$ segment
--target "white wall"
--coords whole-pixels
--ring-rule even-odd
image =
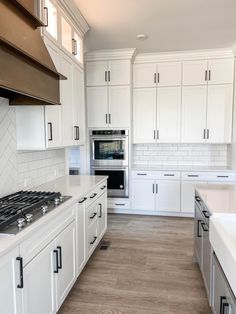
[[[227,145],[193,144],[136,144],[133,148],[133,163],[136,165],[167,165],[205,166],[227,166]]]
[[[20,189],[29,189],[34,186],[41,184],[66,174],[65,152],[64,149],[35,152],[17,152],[16,147],[16,134],[15,111],[14,107],[9,107],[7,99],[0,98],[0,196],[2,196]]]

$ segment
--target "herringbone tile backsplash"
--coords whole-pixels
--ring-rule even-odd
[[[18,152],[16,149],[16,133],[15,112],[14,107],[9,107],[7,99],[0,98],[0,197],[20,189],[29,189],[34,186],[41,184],[63,175],[66,173],[65,158],[65,153],[64,149],[53,150],[49,151],[25,152]]]

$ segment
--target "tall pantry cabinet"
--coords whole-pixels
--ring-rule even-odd
[[[86,85],[87,107],[88,128],[130,128],[131,110],[131,61],[135,50],[120,49],[122,50],[119,50],[91,52],[86,55]]]

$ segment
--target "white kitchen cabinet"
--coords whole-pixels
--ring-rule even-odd
[[[180,181],[162,180],[158,180],[160,181],[156,181],[156,210],[163,212],[167,211],[168,212],[180,212]]]
[[[233,86],[230,84],[226,85],[213,85],[208,87],[208,91],[207,114],[207,142],[212,143],[230,143],[231,141],[232,126],[233,96]]]
[[[72,53],[72,27],[68,21],[67,21],[66,17],[62,15],[61,18],[61,39],[62,47],[67,50],[71,55]]]
[[[30,262],[24,267],[23,272],[24,282],[24,286],[22,290],[22,296],[23,314],[30,314],[55,313],[55,309],[54,296],[55,292],[54,288],[54,272],[55,268],[54,261],[55,258],[53,250],[53,246],[54,245],[50,244],[45,248]]]
[[[132,208],[135,210],[141,210],[154,211],[156,207],[155,186],[155,180],[150,180],[141,179],[137,180],[132,180]]]
[[[157,67],[156,63],[146,63],[142,64],[134,64],[133,67],[133,84],[134,88],[157,87],[156,86],[156,79]]]
[[[207,60],[196,60],[192,61],[184,61],[182,65],[183,77],[182,82],[183,86],[190,85],[206,85],[207,83],[207,71],[208,67]]]
[[[114,60],[110,61],[101,61],[87,62],[86,67],[86,82],[87,86],[98,86],[113,85],[111,86],[118,85],[130,85],[131,71],[131,65],[129,60]]]
[[[44,28],[44,32],[45,34],[50,36],[51,37],[55,40],[58,40],[58,28],[59,30],[58,21],[58,8],[55,0],[43,0],[42,3],[42,19],[44,22],[46,26]]]
[[[180,129],[181,107],[181,87],[166,87],[164,88],[159,88],[157,92],[157,132],[157,142],[171,143],[175,143],[180,142]]]
[[[155,143],[155,139],[156,121],[156,88],[144,88],[142,89],[134,89],[133,94],[133,143]]]
[[[134,88],[154,87],[173,86],[181,86],[181,62],[161,62],[157,64],[156,63],[134,64],[133,70],[134,84]]]
[[[181,140],[182,142],[199,143],[204,143],[205,141],[204,131],[206,127],[206,114],[207,88],[204,86],[191,86],[187,87],[183,87],[182,92],[182,131]]]
[[[130,125],[130,101],[131,103],[130,96],[130,86],[112,86],[108,89],[109,93],[109,97],[108,95],[109,103],[108,115],[109,121],[109,127],[117,127],[128,128]]]
[[[88,87],[87,90],[87,109],[88,123],[88,127],[107,127],[108,123],[108,91],[107,87]]]
[[[194,181],[182,181],[181,184],[181,212],[183,213],[187,213],[194,214],[194,209],[195,191],[195,186],[201,184],[207,184],[207,181],[196,181],[192,180]]]
[[[233,84],[234,76],[234,62],[233,58],[231,59],[217,59],[209,60],[208,63],[208,83],[209,85],[216,84]]]
[[[107,87],[103,86],[104,87],[87,87],[87,103],[88,123],[88,127],[130,127],[130,86],[111,86]]]
[[[157,83],[158,87],[169,86],[181,86],[181,62],[165,62],[161,63],[158,63],[157,68],[158,71],[157,76]]]
[[[83,71],[79,66],[75,64],[73,68],[73,115],[74,137],[74,143],[75,145],[79,145],[84,144],[85,140],[85,111],[84,90],[84,75]]]
[[[20,268],[19,261],[15,259],[19,256],[19,249],[15,248],[7,254],[1,257],[0,262],[0,276],[1,280],[0,291],[0,310],[1,314],[22,314],[21,305],[21,296],[20,289],[16,287],[20,284]]]
[[[103,195],[99,198],[98,205],[98,237],[99,237],[103,236],[107,228],[107,192],[106,192],[102,194]]]
[[[57,238],[55,241],[55,246],[58,251],[59,258],[58,266],[59,270],[58,275],[57,273],[55,277],[56,295],[56,306],[57,310],[59,309],[73,285],[76,279],[76,237],[75,222],[72,222]]]

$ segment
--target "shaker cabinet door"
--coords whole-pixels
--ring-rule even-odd
[[[155,204],[156,203],[155,198],[155,181],[153,180],[133,180],[132,183],[132,208],[135,210],[145,210],[154,211],[156,207]]]
[[[86,67],[86,82],[87,86],[102,86],[107,85],[107,74],[106,74],[108,70],[106,61],[98,61],[96,62],[87,62]]]
[[[180,212],[180,182],[178,181],[171,181],[164,180],[160,181],[156,181],[156,210],[161,212],[165,211],[170,212]]]
[[[182,81],[183,85],[206,85],[207,83],[207,73],[208,65],[206,60],[198,60],[196,61],[187,61],[183,62],[182,68],[183,70],[183,77]]]
[[[217,59],[213,60],[209,60],[208,63],[209,75],[208,80],[208,84],[212,85],[213,84],[232,84],[234,80],[234,60],[232,59]]]

